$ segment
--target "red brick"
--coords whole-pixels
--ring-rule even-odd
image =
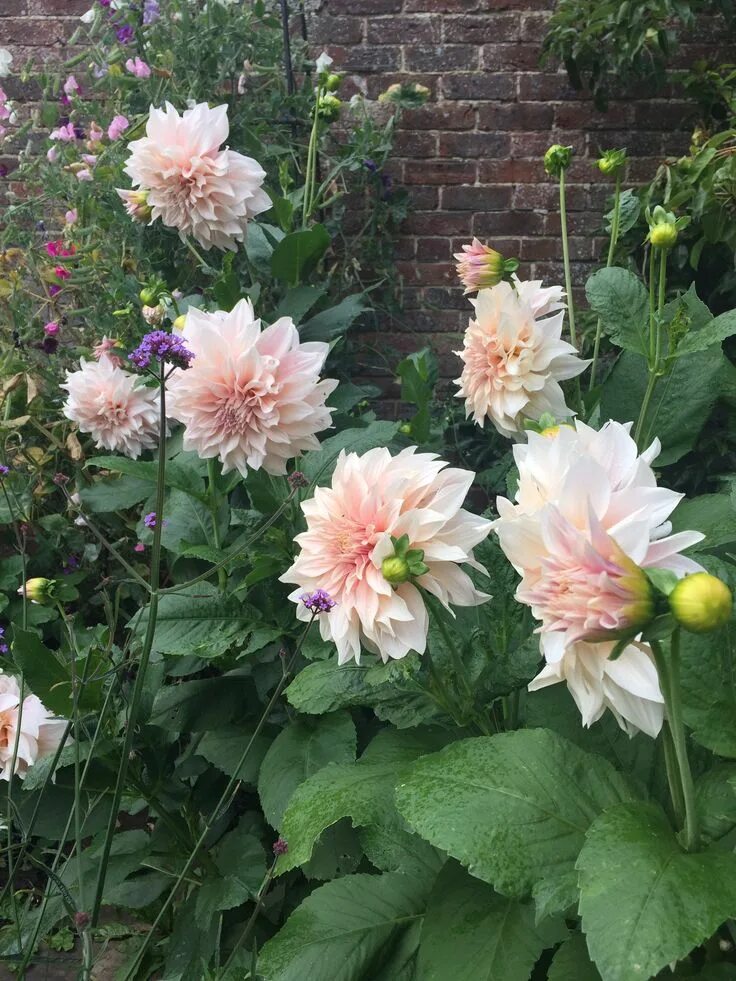
[[[455,211],[475,211],[508,209],[511,204],[511,187],[504,185],[497,186],[470,186],[444,187],[441,194],[441,200],[443,209]]]
[[[426,12],[431,3],[432,13],[444,14],[460,12],[471,13],[479,8],[480,0],[405,0],[405,8],[406,12]]]
[[[494,15],[449,17],[444,20],[444,38],[446,42],[460,42],[471,43],[478,46],[491,42],[512,41],[518,40],[520,26],[518,14],[508,14],[498,13]]]
[[[448,132],[440,134],[439,147],[439,157],[482,158],[503,158],[509,156],[511,141],[509,135],[487,132]]]
[[[438,137],[435,133],[425,132],[399,131],[396,135],[394,141],[394,155],[398,157],[423,158],[432,158],[437,156]]]
[[[390,73],[385,75],[368,75],[366,79],[366,93],[369,99],[375,99],[393,83],[405,83],[407,79],[405,73]],[[438,75],[414,75],[411,80],[426,87],[429,91],[431,99],[436,99],[438,91]]]
[[[65,41],[70,32],[69,22],[59,18],[46,17],[28,18],[14,16],[2,19],[2,40],[4,45],[22,45],[31,47],[59,45]]]
[[[519,100],[524,101],[557,101],[584,98],[583,94],[573,89],[563,72],[556,73],[531,72],[520,75],[519,80]]]
[[[552,128],[555,113],[554,106],[545,103],[525,102],[513,103],[492,102],[479,105],[478,110],[478,128],[482,130],[509,131],[533,131],[538,130],[547,131]]]
[[[396,71],[401,67],[401,48],[397,46],[379,46],[358,45],[347,47],[344,57],[339,60],[339,67],[345,71],[363,73],[372,73]]]
[[[403,16],[389,16],[378,18],[369,18],[367,25],[367,39],[369,43],[382,44],[414,44],[430,42],[439,43],[441,39],[441,20],[437,17]]]
[[[371,15],[376,14],[396,14],[401,12],[403,0],[330,0],[326,16],[337,14]]]
[[[317,44],[358,44],[363,40],[364,20],[360,17],[338,16],[328,18],[312,18],[310,25],[310,42]]]
[[[440,130],[462,130],[474,128],[476,115],[475,106],[468,104],[438,103],[430,103],[417,109],[407,110],[403,115],[400,123],[401,129],[423,130],[427,129]]]
[[[519,71],[532,70],[538,67],[539,57],[539,49],[536,45],[516,43],[494,43],[484,45],[482,50],[481,65],[486,71]]]
[[[404,50],[404,68],[408,71],[426,71],[442,73],[459,70],[465,71],[477,69],[479,58],[479,50],[475,45],[435,45],[431,46],[415,45],[407,45]]]
[[[487,236],[494,239],[500,235],[520,234],[524,238],[529,236],[540,235],[544,232],[544,226],[545,216],[540,213],[529,211],[517,214],[507,208],[496,211],[487,209],[474,215],[473,234],[479,237]]]
[[[451,100],[513,100],[516,95],[516,77],[510,74],[480,73],[476,72],[465,74],[449,74],[444,76],[442,82],[442,91],[445,98]]]
[[[469,236],[471,228],[471,218],[465,213],[450,214],[438,211],[410,213],[403,226],[404,230],[422,236],[432,235],[437,236]]]
[[[477,168],[475,162],[436,160],[426,161],[425,160],[408,162],[405,167],[404,181],[408,184],[427,184],[450,185],[475,181]]]

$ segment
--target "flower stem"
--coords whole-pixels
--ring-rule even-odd
[[[317,142],[319,130],[319,103],[322,92],[322,86],[318,83],[313,111],[313,121],[308,148],[304,188],[302,218],[302,228],[306,228],[308,219],[311,213],[314,196],[314,189],[316,182],[316,170]]]
[[[666,281],[667,249],[661,249],[657,292],[658,296],[657,305],[655,309],[655,282],[656,270],[654,248],[650,252],[649,279],[649,345],[648,378],[647,385],[635,429],[634,438],[641,448],[640,439],[644,431],[644,426],[651,399],[659,377],[661,354],[661,328],[659,320],[664,306],[666,295]]]
[[[684,801],[675,752],[674,740],[669,722],[665,719],[662,730],[662,734],[666,771],[675,819],[680,825],[684,822]]]
[[[263,907],[263,900],[273,880],[278,859],[276,855],[261,885],[255,898],[255,907],[243,931],[236,941],[225,963],[222,973],[222,977],[227,977],[229,969],[234,966],[233,963],[237,953],[246,942],[257,920],[258,915]]]
[[[220,500],[217,488],[217,467],[216,460],[213,458],[208,461],[208,494],[213,526],[213,536],[215,549],[219,551],[221,548],[221,540],[219,531],[218,518]],[[227,583],[227,575],[223,567],[218,568],[218,582],[221,592],[225,590]]]
[[[566,191],[565,170],[560,170],[559,195],[561,229],[565,283],[570,339],[572,346],[577,348],[577,338],[571,270],[567,225]],[[579,412],[582,408],[582,399],[579,378],[576,378],[573,383],[575,402]]]
[[[113,837],[124,789],[126,776],[134,738],[138,710],[143,692],[146,673],[154,640],[159,600],[162,528],[165,491],[166,432],[165,365],[161,362],[159,385],[160,390],[159,449],[156,494],[156,519],[152,548],[148,621],[129,709],[125,734],[108,823],[101,855],[94,901],[91,916],[91,927],[96,926],[99,917]]]
[[[621,176],[617,173],[614,197],[614,203],[609,246],[606,264],[606,268],[611,268],[619,234],[621,194]],[[589,387],[589,391],[593,389],[595,384],[602,330],[602,320],[600,316],[597,321]]]
[[[202,831],[154,921],[136,956],[121,981],[130,981],[137,976],[137,971],[158,927],[170,908],[177,894],[179,887],[189,874],[215,822],[220,818],[241,785],[240,772],[255,742],[266,723],[274,707],[285,687],[300,651],[315,617],[313,616],[302,633],[290,660],[283,673],[254,731],[234,769],[233,774],[206,822]]]
[[[654,640],[650,642],[658,672],[671,732],[684,808],[684,825],[682,829],[684,837],[684,845],[687,851],[693,851],[697,849],[699,841],[699,834],[694,784],[688,757],[682,709],[680,681],[680,629],[676,628],[672,635],[670,647],[670,661],[668,665],[660,643]],[[677,810],[676,794],[673,798],[673,807]]]

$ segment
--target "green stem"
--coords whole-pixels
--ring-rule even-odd
[[[314,620],[314,615],[302,633],[292,656],[237,764],[233,771],[233,775],[228,782],[216,805],[208,818],[198,839],[167,897],[152,924],[137,954],[121,981],[130,981],[137,976],[137,971],[158,927],[173,903],[180,885],[189,874],[215,822],[219,819],[239,788],[242,781],[239,775],[252,747],[255,743],[285,687],[305,639]]]
[[[304,188],[302,216],[302,228],[306,228],[308,219],[311,213],[311,208],[316,180],[316,151],[319,128],[319,102],[322,92],[322,86],[318,83],[315,99],[313,114],[313,121],[308,148]]]
[[[219,506],[220,501],[217,486],[217,467],[216,460],[213,458],[208,461],[208,495],[213,526],[213,536],[215,549],[219,551],[221,548],[221,539],[218,522]],[[223,567],[218,569],[218,583],[221,591],[224,591],[227,585],[227,575]]]
[[[621,194],[621,176],[617,173],[614,197],[614,204],[611,225],[611,231],[606,268],[611,268],[619,235]],[[589,391],[594,388],[602,333],[602,319],[600,316],[597,321],[589,387]]]
[[[229,969],[235,965],[233,963],[238,952],[247,940],[257,920],[258,915],[263,906],[263,900],[270,886],[274,876],[278,857],[278,855],[274,860],[265,877],[255,899],[255,907],[243,931],[235,943],[223,968],[222,976],[227,977]]]
[[[634,439],[641,448],[640,440],[647,414],[652,395],[656,386],[657,378],[655,371],[650,370],[648,380],[647,386],[636,425],[634,435]]]
[[[561,228],[565,282],[570,341],[573,347],[577,348],[577,338],[571,270],[567,225],[566,189],[565,173],[563,169],[560,173],[559,195]],[[582,397],[579,377],[574,379],[573,385],[574,401],[578,411],[582,409]]]
[[[656,350],[656,317],[655,294],[656,290],[655,283],[655,251],[653,246],[650,246],[649,263],[649,364],[650,370],[655,366]]]
[[[152,548],[148,622],[129,710],[110,814],[102,851],[91,918],[91,927],[96,926],[99,917],[113,837],[124,789],[137,721],[137,715],[142,695],[155,632],[160,592],[161,543],[165,490],[166,434],[165,365],[162,361],[160,368],[159,388],[160,392],[159,446],[156,497],[156,519]]]
[[[658,672],[671,732],[683,800],[685,817],[683,830],[685,847],[688,852],[698,849],[699,835],[694,783],[688,757],[682,709],[680,682],[680,629],[676,628],[672,635],[670,649],[670,661],[668,665],[660,643],[654,640],[650,642]],[[673,807],[677,806],[673,797]]]
[[[675,752],[675,748],[672,733],[669,722],[665,720],[662,729],[662,736],[667,777],[675,819],[680,826],[684,822],[685,813],[684,808],[684,801]]]

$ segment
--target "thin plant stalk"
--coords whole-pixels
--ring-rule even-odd
[[[577,338],[571,270],[567,224],[566,191],[565,169],[560,170],[559,189],[560,215],[564,270],[570,342],[577,350]],[[582,409],[582,399],[579,378],[576,378],[573,383],[574,399],[578,409]]]
[[[650,309],[649,346],[648,378],[647,385],[634,432],[635,441],[641,448],[641,440],[644,435],[644,428],[652,396],[659,378],[661,354],[661,329],[659,321],[666,296],[667,260],[667,249],[661,249],[658,280],[658,286],[655,293],[656,264],[653,248],[650,254],[650,280],[649,287]],[[657,298],[657,305],[655,310],[655,294]]]
[[[606,268],[610,268],[613,264],[613,260],[618,240],[620,223],[621,193],[621,175],[617,172],[614,196],[614,203],[609,246],[606,264]],[[589,391],[593,389],[595,385],[602,334],[602,318],[598,317],[594,342],[593,357],[589,385]]]
[[[300,636],[293,654],[260,718],[251,737],[234,769],[233,774],[208,818],[196,843],[155,919],[138,952],[122,981],[130,981],[134,978],[139,967],[157,929],[173,903],[179,888],[191,871],[204,844],[214,824],[224,812],[236,793],[242,781],[239,774],[249,755],[251,750],[285,687],[297,658],[311,626],[315,618],[314,614]]]
[[[671,731],[684,811],[684,823],[682,827],[683,843],[687,851],[696,851],[699,841],[698,819],[695,801],[695,789],[688,756],[683,717],[680,678],[680,629],[676,628],[671,637],[669,664],[659,641],[653,640],[650,643],[658,673],[668,719]],[[680,798],[677,794],[673,797],[673,806],[676,810],[678,805],[675,798]]]
[[[319,131],[319,105],[322,92],[322,84],[318,80],[313,111],[313,120],[308,147],[304,189],[302,216],[302,228],[306,228],[313,206],[317,174],[317,146]]]
[[[160,391],[159,446],[156,497],[156,519],[152,546],[148,621],[129,709],[125,733],[109,819],[100,860],[99,870],[91,916],[91,927],[96,926],[99,917],[111,849],[119,810],[124,790],[126,776],[134,739],[138,711],[143,692],[146,674],[155,634],[160,592],[161,544],[165,490],[166,435],[165,365],[163,361],[160,365],[159,385]]]
[[[252,913],[248,920],[244,929],[236,941],[223,968],[222,976],[227,977],[228,972],[233,966],[237,953],[244,945],[248,939],[257,920],[258,915],[263,907],[263,901],[273,880],[278,859],[276,855],[255,897],[255,905]]]

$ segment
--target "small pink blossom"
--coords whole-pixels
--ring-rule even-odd
[[[109,139],[112,141],[119,139],[122,134],[129,128],[129,120],[123,115],[119,115],[119,114],[114,116],[109,125],[107,133]]]
[[[505,270],[505,264],[504,257],[498,252],[474,238],[471,244],[462,245],[462,252],[454,255],[458,276],[465,287],[465,294],[476,292],[480,289],[493,287],[502,280]]]
[[[145,552],[145,548],[146,548],[145,544],[141,542],[138,542],[133,548],[133,550],[137,553],[141,553]]]
[[[106,357],[115,367],[122,367],[124,363],[123,359],[115,353],[118,348],[120,342],[115,338],[110,338],[105,335],[93,348],[93,356],[98,361]]]
[[[89,182],[93,181],[93,176],[90,170],[86,168],[81,168],[83,169],[77,171],[75,175],[79,182]]]
[[[48,163],[53,163],[57,162],[59,154],[57,149],[54,145],[47,150],[46,156]]]
[[[81,89],[74,75],[69,75],[64,83],[63,88],[64,93],[70,98],[80,93]]]
[[[81,159],[91,167],[95,166],[97,162],[97,155],[91,154],[82,154]]]
[[[44,325],[43,329],[46,336],[54,337],[58,335],[60,331],[59,323],[55,321],[50,321]]]
[[[133,75],[138,78],[148,78],[151,74],[151,70],[147,63],[143,61],[140,57],[136,56],[135,58],[129,58],[125,63],[126,69]]]
[[[89,132],[89,138],[88,145],[94,145],[100,143],[104,137],[104,132],[94,120],[90,125]]]
[[[71,273],[64,267],[59,265],[54,268],[54,274],[58,279],[63,280],[70,278]]]
[[[74,142],[76,139],[76,133],[74,125],[72,122],[68,122],[68,123],[51,131],[50,138],[53,140],[59,140],[63,142]]]
[[[72,225],[76,223],[78,219],[78,212],[76,208],[72,208],[74,209],[67,210],[65,214],[65,221],[67,225]]]

